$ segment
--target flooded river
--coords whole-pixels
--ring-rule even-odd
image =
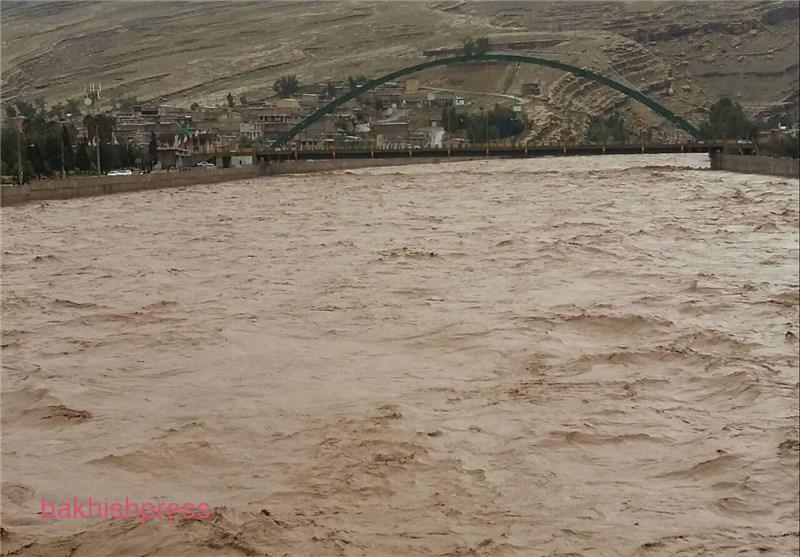
[[[705,154],[478,161],[341,171],[24,205],[2,210],[2,438],[3,551],[17,555],[280,556],[632,556],[797,554],[798,531],[798,181],[709,171]],[[42,518],[42,500],[58,503],[91,496],[94,500],[208,504],[210,517]]]

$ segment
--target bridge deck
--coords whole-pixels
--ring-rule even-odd
[[[470,157],[474,158],[491,157],[523,158],[527,157],[601,155],[683,153],[705,153],[721,149],[722,145],[708,144],[657,144],[639,145],[620,145],[604,147],[600,145],[548,146],[479,146],[457,149],[435,148],[407,149],[372,149],[363,147],[355,148],[320,150],[289,150],[278,152],[256,153],[259,159],[274,161],[332,159],[397,158],[419,157],[424,158],[437,158]]]

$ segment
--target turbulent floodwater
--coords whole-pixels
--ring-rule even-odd
[[[489,161],[367,169],[24,205],[3,209],[3,485],[3,551],[21,555],[278,556],[796,555],[798,538],[798,181],[710,171],[703,155]],[[71,501],[73,497],[209,503],[214,513],[206,520],[41,520],[41,501]]]

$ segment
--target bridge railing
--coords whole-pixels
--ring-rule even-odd
[[[503,146],[497,145],[489,146],[476,144],[468,146],[409,149],[385,148],[380,149],[351,145],[344,148],[324,149],[292,149],[261,152],[256,156],[260,159],[278,161],[348,158],[405,158],[423,157],[446,158],[464,156],[476,157],[493,156],[525,157],[538,156],[580,155],[684,153],[702,153],[719,150],[719,147],[701,143],[685,143],[683,144],[652,144],[592,145],[514,145]]]
[[[607,148],[636,147],[645,147],[682,145],[689,146],[703,144],[696,142],[666,143],[615,142],[599,143],[555,142],[539,143],[504,140],[494,140],[489,142],[465,143],[457,143],[449,145],[431,146],[416,144],[393,143],[378,145],[368,142],[358,142],[337,144],[313,145],[304,145],[300,146],[292,145],[274,149],[258,149],[259,153],[277,152],[284,153],[298,151],[306,152],[359,151],[394,151],[425,150],[458,151],[482,149],[518,149],[591,147],[599,149]]]

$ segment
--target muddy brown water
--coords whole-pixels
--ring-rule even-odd
[[[703,154],[472,162],[366,169],[44,203],[3,209],[2,552],[18,555],[287,556],[788,555],[798,551],[798,181],[709,171]],[[73,496],[115,500],[208,502],[214,512],[206,520],[41,520],[40,500],[71,501]]]

